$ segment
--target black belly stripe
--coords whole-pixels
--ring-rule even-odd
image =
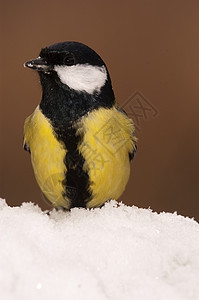
[[[40,108],[43,114],[49,119],[54,130],[57,139],[64,144],[67,151],[64,161],[67,169],[63,183],[65,190],[64,196],[67,196],[71,202],[71,207],[85,207],[87,202],[92,198],[91,192],[89,190],[89,176],[87,172],[83,170],[83,167],[85,160],[78,150],[78,146],[83,141],[83,136],[76,135],[77,130],[70,124],[77,124],[79,120],[89,112],[100,107],[110,108],[115,104],[115,100],[108,71],[107,70],[108,77],[105,85],[101,88],[100,93],[96,92],[92,95],[85,92],[76,91],[61,83],[55,72],[46,75],[45,73],[39,72],[41,82],[43,91],[42,98],[40,105]]]
[[[81,142],[84,137],[76,134],[77,130],[73,127],[68,127],[63,130],[60,128],[56,128],[55,131],[57,135],[58,140],[62,141],[66,148],[67,152],[64,160],[67,170],[63,184],[65,191],[63,196],[69,198],[71,202],[71,207],[69,208],[76,207],[86,207],[86,203],[91,199],[91,194],[89,190],[89,177],[88,173],[83,170],[83,167],[85,160],[82,155],[78,150],[78,146]]]

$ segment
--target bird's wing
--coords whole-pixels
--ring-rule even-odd
[[[30,115],[30,116],[26,118],[24,125],[24,132],[23,143],[23,147],[25,151],[31,152],[30,149],[28,140],[30,129],[30,123],[32,115]]]
[[[129,160],[132,161],[135,156],[137,150],[137,146],[135,142],[134,143],[134,148],[132,152],[129,152]]]

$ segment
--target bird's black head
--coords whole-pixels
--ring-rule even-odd
[[[57,43],[49,46],[42,49],[40,53],[40,57],[45,59],[48,63],[50,65],[60,65],[65,66],[63,65],[70,66],[79,64],[83,65],[84,64],[88,64],[94,66],[100,66],[98,67],[105,65],[104,63],[98,54],[93,50],[87,46],[81,43],[77,42],[63,42],[61,43]]]
[[[46,47],[42,49],[38,58],[29,61],[25,63],[25,66],[36,70],[39,72],[41,79],[41,83],[44,84],[43,79],[44,78],[52,80],[52,76],[60,86],[65,85],[74,90],[81,92],[86,92],[92,94],[95,92],[99,92],[101,88],[105,85],[106,81],[110,80],[109,74],[104,62],[96,52],[87,46],[81,43],[77,42],[63,42],[61,43],[57,43]]]
[[[110,77],[106,65],[96,52],[84,44],[77,42],[61,42],[46,47],[42,49],[38,58],[29,61],[25,63],[25,66],[37,70],[39,74],[43,90],[43,95],[40,107],[47,107],[49,111],[49,106],[55,110],[60,109],[66,109],[65,105],[69,107],[72,111],[74,109],[76,115],[82,115],[91,110],[100,107],[111,107],[115,102]],[[78,112],[75,108],[79,107]]]

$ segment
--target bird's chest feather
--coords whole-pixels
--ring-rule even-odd
[[[62,183],[65,177],[66,167],[64,163],[66,152],[62,143],[58,141],[54,134],[53,129],[50,123],[47,118],[43,115],[38,106],[33,114],[26,119],[25,126],[25,134],[24,138],[26,142],[30,148],[31,152],[31,158],[34,171],[36,179],[41,189],[45,195],[53,204],[53,205],[58,206],[57,203],[61,206],[66,206],[66,199],[64,202],[62,195],[64,192],[63,184]]]
[[[110,109],[101,108],[90,113],[82,119],[82,121],[78,131],[83,132],[83,140],[79,148],[80,151],[85,160],[84,169],[89,173],[90,189],[94,198],[86,205],[89,207],[97,206],[101,203],[109,198],[117,199],[120,196],[124,189],[128,180],[130,171],[129,158],[128,153],[132,151],[134,144],[132,135],[134,128],[130,119],[114,107]]]
[[[128,153],[132,151],[134,145],[132,137],[133,125],[129,119],[115,108],[110,109],[100,108],[89,113],[76,122],[72,130],[63,130],[62,134],[56,135],[49,121],[41,112],[37,107],[35,111],[26,121],[25,126],[25,141],[31,149],[31,158],[36,178],[41,189],[48,199],[52,202],[54,206],[61,206],[69,208],[71,199],[71,189],[78,189],[79,197],[86,201],[86,206],[91,207],[100,206],[107,200],[111,198],[116,199],[120,196],[125,187],[129,177],[130,170]]]

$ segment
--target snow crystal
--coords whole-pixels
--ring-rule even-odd
[[[117,300],[133,299],[146,300],[199,299],[199,224],[192,219],[175,214],[167,213],[156,214],[150,210],[131,207],[112,201],[100,209],[94,209],[90,210],[75,208],[69,212],[53,211],[49,214],[41,211],[39,207],[29,203],[25,203],[20,207],[8,207],[4,200],[0,200],[0,299],[49,299],[72,299],[101,300],[110,299]]]

